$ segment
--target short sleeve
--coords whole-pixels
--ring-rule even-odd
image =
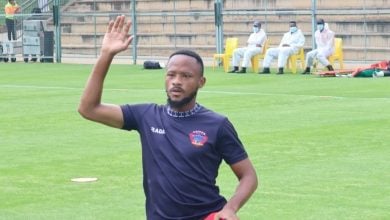
[[[234,127],[228,119],[225,119],[218,133],[217,147],[217,151],[222,155],[222,157],[227,164],[231,165],[247,158],[248,156],[241,141],[240,140],[236,131]]]
[[[147,111],[153,105],[149,104],[139,104],[131,105],[127,104],[125,105],[121,105],[121,111],[122,109],[124,123],[122,129],[127,130],[139,130],[139,127],[141,123],[144,118]]]

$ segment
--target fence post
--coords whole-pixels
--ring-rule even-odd
[[[135,65],[137,62],[137,22],[136,17],[137,19],[136,12],[136,0],[132,0],[131,4],[131,8],[132,24],[132,33],[133,37],[132,46],[132,50],[133,64]]]
[[[215,24],[216,28],[216,49],[219,54],[223,52],[223,23],[222,8],[222,4],[221,0],[215,0],[214,7]]]
[[[60,17],[61,19],[60,10],[60,0],[54,0],[53,9],[53,18],[55,29],[55,37],[56,57],[56,61],[57,63],[61,63],[61,58],[62,54],[61,49],[61,32]]]
[[[315,49],[316,47],[315,39],[314,35],[315,36],[316,25],[316,21],[317,17],[316,19],[317,7],[317,0],[312,0],[312,29],[312,49]]]

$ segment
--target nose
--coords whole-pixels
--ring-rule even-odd
[[[176,76],[172,78],[171,83],[174,85],[181,85],[181,80],[182,82],[180,75],[176,75]]]

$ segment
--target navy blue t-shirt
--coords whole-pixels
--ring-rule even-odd
[[[141,136],[143,162],[144,190],[146,198],[146,208],[147,220],[198,220],[210,213],[222,209],[226,203],[226,199],[220,195],[218,186],[216,186],[216,178],[218,174],[218,170],[222,160],[229,164],[233,164],[247,158],[247,154],[244,149],[233,126],[227,118],[198,105],[198,111],[185,117],[169,115],[167,106],[152,104],[139,104],[135,105],[121,105],[124,119],[123,129],[130,130],[137,130]]]

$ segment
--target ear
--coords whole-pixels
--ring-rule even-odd
[[[206,82],[206,78],[202,76],[199,81],[198,84],[198,88],[202,88],[205,84]]]

